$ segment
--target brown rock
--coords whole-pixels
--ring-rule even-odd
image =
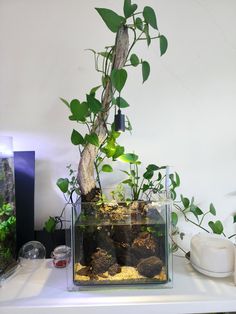
[[[113,265],[109,267],[108,272],[109,275],[114,276],[116,274],[121,272],[121,266],[118,264],[117,263],[113,264]]]
[[[107,271],[111,265],[115,263],[115,261],[112,255],[111,255],[106,251],[102,249],[99,248],[98,247],[96,252],[92,254],[91,269],[92,274],[96,275],[101,274]]]
[[[91,272],[90,269],[90,267],[86,266],[88,267],[84,267],[79,270],[76,272],[78,275],[85,276],[89,276]]]
[[[136,266],[137,264],[137,260],[133,253],[132,252],[131,246],[127,243],[114,242],[116,258],[118,263],[123,266],[123,265],[128,266]]]
[[[155,256],[151,256],[140,261],[138,265],[137,264],[137,269],[140,274],[146,277],[151,278],[157,275],[161,272],[163,265],[163,263],[160,258],[159,258]]]
[[[158,247],[157,240],[148,232],[143,232],[139,234],[137,238],[135,238],[132,244],[132,248],[134,253],[137,257],[138,258],[144,258],[158,254],[157,253]]]
[[[110,253],[110,254],[114,254],[114,246],[113,241],[110,237],[110,231],[107,226],[107,229],[104,228],[96,233],[96,237],[97,247],[98,247]]]
[[[112,237],[115,242],[123,243],[127,243],[131,244],[133,240],[132,237],[132,226],[130,225],[115,225],[113,229],[114,231],[113,237]]]

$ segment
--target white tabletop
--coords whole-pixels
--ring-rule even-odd
[[[196,272],[185,258],[178,257],[174,257],[174,281],[173,288],[168,289],[142,288],[111,288],[107,289],[101,288],[94,290],[71,292],[67,291],[66,284],[66,273],[65,269],[57,269],[52,266],[51,260],[46,260],[34,271],[30,271],[22,267],[11,279],[4,283],[0,290],[0,314],[29,314],[45,314],[63,313],[70,314],[100,314],[133,313],[138,314],[191,313],[224,312],[231,312],[236,311],[236,288],[231,277],[224,279],[217,278],[215,279],[207,277]]]

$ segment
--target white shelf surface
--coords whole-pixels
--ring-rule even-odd
[[[107,289],[100,287],[94,290],[71,292],[67,291],[66,284],[66,270],[54,268],[51,260],[46,260],[37,267],[34,271],[30,271],[23,267],[12,277],[6,281],[0,289],[0,314],[55,314],[75,314],[115,314],[119,313],[126,314],[138,314],[193,313],[232,312],[236,311],[236,288],[233,282],[233,277],[223,278],[211,278],[197,273],[186,259],[179,257],[174,257],[174,279],[173,288],[167,289],[143,288],[131,287],[133,288],[117,288],[110,287]]]

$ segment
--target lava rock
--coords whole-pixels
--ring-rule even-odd
[[[114,242],[116,258],[118,263],[123,266],[136,266],[138,262],[137,258],[136,257],[133,253],[130,244],[126,243]]]
[[[112,265],[115,263],[115,260],[113,256],[106,251],[100,248],[97,248],[96,252],[92,254],[91,259],[92,257],[91,266],[91,270],[92,274],[96,275],[101,274],[107,271],[110,267]]]
[[[158,244],[156,239],[148,232],[143,232],[139,234],[137,238],[135,238],[132,244],[132,249],[134,253],[138,259],[143,258],[149,257],[150,256],[157,255],[158,251]]]
[[[109,267],[108,272],[109,275],[114,276],[116,274],[121,272],[121,266],[118,264],[117,263],[113,264],[113,265]]]
[[[84,266],[90,266],[92,253],[93,254],[98,246],[96,241],[95,240],[97,235],[97,231],[96,226],[90,226],[90,228],[86,228],[84,231],[82,228],[81,230],[79,226],[76,231],[77,232],[77,236],[76,241],[77,241],[77,245],[75,249],[76,250],[75,254],[76,256],[80,256],[79,262]]]
[[[82,268],[76,272],[78,275],[85,276],[89,276],[91,272],[90,269],[91,268],[87,266]]]
[[[97,247],[98,247],[108,252],[109,254],[114,255],[114,246],[113,241],[110,237],[110,230],[108,229],[103,228],[97,232],[96,237]]]
[[[160,273],[162,269],[163,265],[163,263],[160,258],[159,258],[155,256],[151,256],[140,261],[137,267],[138,272],[142,275],[149,278],[152,278]]]
[[[112,237],[115,242],[123,243],[127,243],[131,244],[133,240],[132,237],[132,229],[131,225],[124,225],[119,226],[115,225],[113,231],[113,235]]]
[[[93,188],[92,190],[85,195],[83,195],[81,196],[82,200],[82,202],[86,203],[86,202],[90,203],[91,202],[96,202],[100,200],[100,189],[96,188]]]

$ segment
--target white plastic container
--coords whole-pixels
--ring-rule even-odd
[[[193,267],[197,270],[205,275],[213,277],[225,277],[230,276],[234,271],[235,257],[235,249],[233,243],[229,240],[219,235],[203,233],[200,233],[192,237],[191,242],[191,247],[190,260]]]

